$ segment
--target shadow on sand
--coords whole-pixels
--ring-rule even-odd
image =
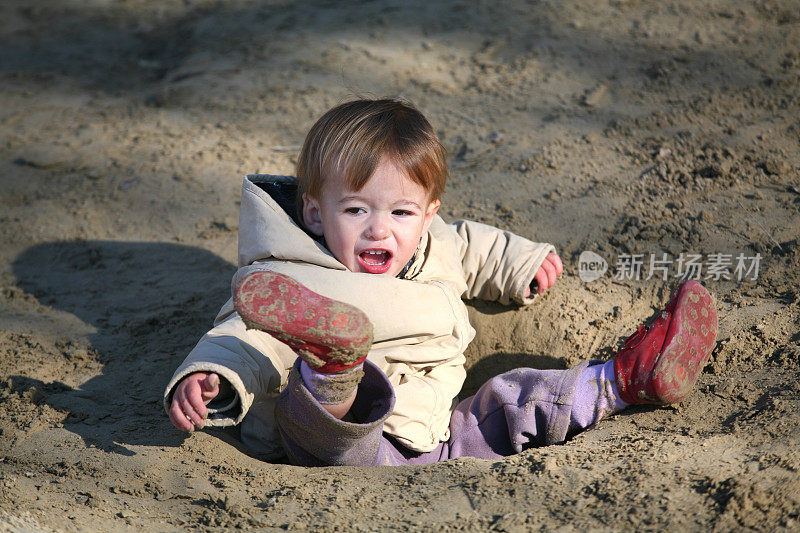
[[[208,251],[179,244],[100,241],[74,241],[40,244],[27,249],[13,262],[13,270],[23,290],[55,309],[73,314],[97,330],[89,338],[92,356],[103,364],[103,372],[74,389],[58,381],[48,382],[22,375],[11,376],[11,387],[19,392],[35,390],[39,400],[69,414],[63,426],[82,437],[86,443],[109,452],[134,455],[126,445],[178,446],[185,437],[171,426],[161,406],[161,394],[171,374],[196,341],[209,327],[217,311],[229,296],[229,281],[236,267]]]

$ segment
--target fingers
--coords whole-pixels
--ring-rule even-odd
[[[201,383],[201,397],[204,404],[206,404],[218,395],[219,391],[219,378],[217,374],[213,373],[207,376]]]
[[[175,427],[183,431],[191,431],[196,428],[204,428],[207,411],[203,397],[203,387],[207,386],[211,390],[210,394],[217,395],[219,379],[215,374],[208,384],[204,385],[210,376],[203,373],[196,373],[188,376],[176,387],[169,413],[170,420]]]
[[[550,260],[553,265],[555,266],[557,278],[558,276],[559,278],[563,271],[563,264],[559,256],[555,252],[547,255],[546,259]]]
[[[201,386],[195,386],[189,388],[184,398],[182,398],[181,405],[184,410],[185,415],[191,419],[194,423],[195,427],[202,428],[205,424],[205,418],[207,415],[207,410],[202,395]]]
[[[189,398],[174,398],[170,416],[175,426],[186,431],[190,431],[196,428],[201,430],[205,424],[205,418],[206,412],[204,404],[199,400],[199,406],[196,398],[194,402]]]
[[[538,284],[538,294],[542,294],[555,283],[556,278],[556,274],[554,265],[548,261],[544,261],[540,267],[536,277]]]
[[[176,400],[174,398],[169,411],[169,417],[174,427],[182,431],[190,432],[194,430],[195,426],[189,418],[185,415],[180,403]]]
[[[563,265],[558,255],[554,253],[550,253],[542,263],[534,278],[536,280],[538,287],[537,291],[540,296],[542,294],[548,289],[554,285],[557,279],[563,271]]]
[[[541,295],[545,291],[548,286],[548,276],[546,270],[541,266],[534,277],[537,287],[537,294]]]

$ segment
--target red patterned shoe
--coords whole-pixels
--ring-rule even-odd
[[[715,345],[717,329],[717,313],[711,296],[700,282],[689,280],[678,286],[662,314],[648,327],[640,326],[637,332],[627,339],[623,348],[614,356],[614,367],[617,388],[621,399],[628,403],[649,404],[667,404],[679,402],[689,394],[701,372]]]
[[[336,373],[363,363],[372,344],[372,324],[362,311],[346,303],[330,299],[311,291],[294,279],[279,273],[264,271],[256,271],[245,276],[239,283],[234,293],[234,306],[247,327],[267,332],[288,345],[315,370],[322,373]]]

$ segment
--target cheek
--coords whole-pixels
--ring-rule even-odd
[[[349,221],[343,220],[345,221],[340,220],[337,228],[338,240],[344,244],[353,246],[358,239],[359,233],[357,225]]]
[[[409,224],[405,225],[399,233],[400,237],[406,242],[412,242],[416,245],[422,235],[424,225],[422,221]]]
[[[329,226],[330,230],[326,232],[325,238],[331,251],[341,261],[349,261],[354,251],[355,245],[357,241],[357,233],[351,225],[339,219],[337,219]]]
[[[413,227],[403,228],[403,231],[396,234],[398,245],[406,254],[413,253],[417,246],[418,246],[421,235],[421,228],[414,225]]]

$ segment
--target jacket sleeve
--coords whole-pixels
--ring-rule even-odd
[[[503,303],[508,306],[512,301],[521,304],[527,304],[533,302],[533,296],[525,298],[525,292],[533,280],[536,273],[547,255],[555,251],[555,247],[547,243],[536,243],[507,231],[476,222],[461,220],[449,225],[459,238],[459,248],[462,266],[468,287],[464,297],[468,299],[476,298]]]
[[[248,330],[235,312],[204,335],[175,372],[166,387],[163,399],[165,408],[168,413],[175,386],[187,375],[197,372],[215,372],[230,384],[232,394],[213,400],[209,405],[208,426],[228,426],[240,423],[253,403],[260,401],[270,395],[277,395],[288,374],[288,369],[283,361],[280,351],[284,345],[267,334],[256,330]],[[293,360],[294,356],[290,353],[289,358]]]

